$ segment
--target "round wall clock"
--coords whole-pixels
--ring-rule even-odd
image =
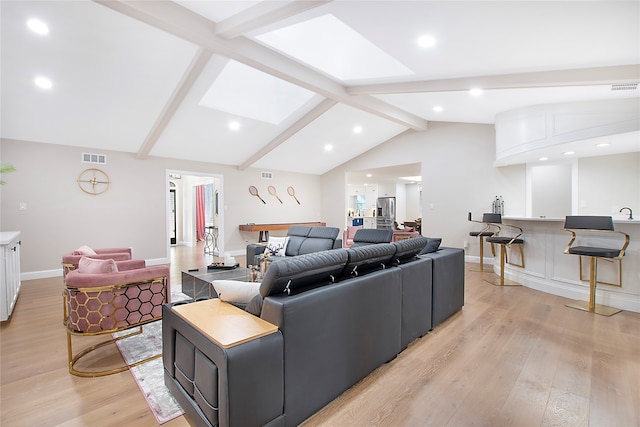
[[[81,172],[77,180],[79,187],[85,192],[92,195],[100,194],[104,192],[109,188],[110,180],[108,176],[104,171],[94,168],[90,168]]]

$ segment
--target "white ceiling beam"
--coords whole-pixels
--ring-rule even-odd
[[[481,76],[385,84],[351,86],[346,89],[347,93],[354,95],[367,95],[395,93],[414,93],[460,91],[467,91],[474,87],[482,88],[483,90],[525,88],[581,86],[628,83],[640,82],[640,64],[592,68],[537,72],[502,75]]]
[[[337,101],[330,99],[325,99],[319,104],[288,128],[276,137],[261,149],[240,165],[238,167],[239,170],[245,170],[258,160],[266,155],[301,130],[307,126],[338,103]]]
[[[331,0],[296,0],[285,2],[274,2],[264,1],[257,4],[224,20],[217,23],[216,28],[216,33],[220,36],[227,39],[237,37],[246,33],[296,15],[305,11],[330,2]]]
[[[180,106],[192,88],[204,68],[205,68],[213,54],[212,52],[201,48],[195,55],[172,94],[137,153],[136,156],[139,159],[146,159]]]
[[[369,96],[355,97],[348,94],[342,85],[320,73],[281,54],[243,37],[238,37],[228,40],[216,35],[216,24],[173,2],[105,0],[94,0],[105,6],[163,30],[219,54],[319,94],[323,96],[400,124],[415,130],[421,131],[427,129],[427,120]]]

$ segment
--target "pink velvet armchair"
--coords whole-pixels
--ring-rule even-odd
[[[78,268],[67,274],[63,296],[64,323],[67,335],[69,370],[74,375],[88,377],[102,376],[120,372],[161,356],[161,354],[133,363],[115,368],[96,371],[76,368],[76,364],[82,357],[98,348],[128,337],[142,333],[142,325],[162,318],[162,305],[170,301],[170,272],[168,266],[157,266],[145,267],[145,260],[133,260],[121,261],[92,259],[84,257],[79,260]],[[132,328],[138,329],[130,334],[108,339],[74,354],[72,347],[72,336],[110,335],[115,332],[123,331]]]
[[[352,246],[353,244],[353,239],[357,231],[358,230],[363,228],[363,226],[348,226],[344,229],[343,236],[343,247],[348,248]]]
[[[132,249],[129,247],[119,247],[109,248],[93,249],[87,246],[81,246],[81,247],[69,253],[63,255],[62,259],[63,271],[63,278],[66,278],[67,272],[77,269],[79,260],[85,255],[94,259],[112,259],[116,261],[131,260],[132,258]]]

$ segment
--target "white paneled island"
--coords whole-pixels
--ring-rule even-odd
[[[505,277],[524,286],[572,299],[589,301],[589,281],[579,281],[579,256],[563,254],[571,237],[570,233],[563,230],[564,218],[532,218],[503,216],[503,222],[523,228],[525,267],[521,268],[509,264],[505,265]],[[640,313],[640,220],[631,220],[614,219],[614,226],[617,231],[622,231],[630,236],[630,242],[622,262],[622,286],[598,284],[596,302],[600,304]],[[598,261],[598,279],[610,283],[618,283],[619,269],[617,262],[602,260]],[[605,247],[620,248],[624,240],[617,235],[611,238],[597,237],[590,238],[585,242]],[[588,259],[583,258],[583,274],[588,276]],[[499,258],[495,256],[493,269],[499,275]]]

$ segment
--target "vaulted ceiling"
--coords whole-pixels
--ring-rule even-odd
[[[134,153],[139,159],[155,156],[211,162],[235,166],[322,174],[405,131],[428,129],[430,120],[493,124],[497,113],[538,104],[640,97],[640,89],[612,90],[612,85],[640,82],[640,3],[636,1],[368,1],[364,0],[304,1],[1,1],[1,137],[6,138]],[[32,32],[26,22],[35,18],[47,24],[47,34]],[[51,87],[44,90],[33,83],[38,76],[50,79]],[[480,95],[469,94],[475,88],[484,90]]]

